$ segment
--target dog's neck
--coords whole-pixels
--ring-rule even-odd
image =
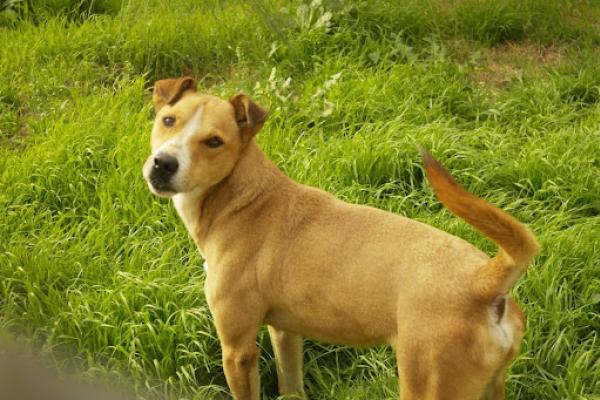
[[[178,194],[173,197],[174,204],[188,231],[194,240],[200,252],[204,256],[204,250],[206,242],[217,221],[222,218],[240,212],[250,204],[256,204],[272,188],[289,180],[264,154],[253,139],[243,150],[238,161],[228,176],[213,187],[203,190],[199,190]]]

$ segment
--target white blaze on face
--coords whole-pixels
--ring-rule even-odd
[[[189,139],[199,128],[201,124],[201,120],[204,108],[204,106],[199,106],[193,117],[187,123],[183,130],[183,140]]]
[[[170,155],[177,159],[179,166],[178,170],[174,177],[172,182],[175,187],[177,187],[179,182],[186,174],[191,162],[190,151],[187,144],[192,136],[197,132],[201,125],[202,117],[204,106],[199,106],[192,118],[187,122],[180,134],[164,142],[154,153],[153,157],[155,157],[159,154],[162,153]]]
[[[175,148],[179,152],[183,146],[189,139],[199,128],[201,125],[201,120],[204,107],[200,106],[197,110],[194,115],[187,123],[180,134],[175,137],[170,139],[166,141],[154,152],[154,156],[155,156],[162,152],[176,157],[179,155],[168,151],[171,148]]]
[[[201,125],[202,116],[204,108],[202,105],[197,110],[194,115],[187,123],[183,130],[181,135],[179,135],[180,140],[179,145],[179,153],[176,157],[178,158],[180,169],[185,174],[186,169],[188,168],[191,162],[190,150],[188,147],[188,143],[191,137],[197,132]]]

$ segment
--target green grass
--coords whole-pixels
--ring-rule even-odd
[[[495,247],[441,207],[424,178],[415,143],[428,147],[468,189],[524,220],[537,234],[544,250],[513,292],[527,315],[528,327],[522,349],[509,374],[508,399],[593,399],[600,395],[600,61],[600,5],[597,1],[493,0],[325,1],[321,4],[297,1],[93,1],[16,2],[0,13],[0,327],[43,352],[62,370],[74,370],[86,377],[110,377],[121,382],[131,381],[138,392],[171,398],[226,399],[219,346],[204,297],[202,262],[172,206],[148,193],[140,171],[148,152],[152,114],[147,90],[157,78],[187,74],[198,76],[201,90],[224,97],[243,89],[270,110],[270,120],[257,138],[265,151],[292,179],[325,189],[346,200],[371,205],[421,220],[464,238],[492,254]],[[306,341],[306,388],[311,399],[395,399],[398,391],[393,353],[385,347],[359,350]],[[501,86],[473,78],[483,69],[496,76],[504,71],[486,57],[491,50],[509,51],[507,45],[560,53],[554,61],[538,61],[511,74]],[[276,396],[275,369],[267,334],[260,335],[263,392],[268,399]],[[528,55],[518,51],[508,57],[516,62]]]

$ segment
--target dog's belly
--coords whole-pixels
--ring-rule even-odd
[[[393,334],[383,334],[375,329],[365,329],[364,325],[358,324],[354,321],[342,320],[345,318],[340,316],[341,320],[331,320],[336,318],[331,318],[323,319],[312,316],[299,322],[299,320],[289,314],[276,311],[268,314],[265,320],[266,323],[279,329],[300,334],[304,337],[332,344],[336,344],[354,346],[368,346],[392,342]]]
[[[280,302],[270,309],[265,318],[265,323],[280,329],[297,333],[309,338],[330,343],[357,346],[366,346],[392,342],[397,330],[395,302],[391,301],[387,292],[387,301],[382,301],[376,293],[367,298],[361,297],[361,293],[355,293],[356,297],[350,296],[335,288],[321,287],[302,293],[296,292],[296,296],[286,298],[285,302]]]

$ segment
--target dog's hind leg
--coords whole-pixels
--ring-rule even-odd
[[[480,400],[505,400],[505,380],[506,372],[502,371],[494,377],[488,384],[485,391]]]
[[[472,387],[470,382],[460,379],[460,374],[453,373],[448,375],[442,370],[430,365],[425,365],[422,363],[418,366],[404,364],[399,365],[400,393],[400,400],[481,400],[479,396],[480,390]]]
[[[491,381],[493,374],[485,368],[477,368],[468,358],[469,350],[468,346],[463,347],[459,344],[452,346],[441,346],[434,341],[427,340],[421,343],[418,339],[397,346],[397,357],[401,400],[499,400],[503,397],[481,397],[485,391],[487,382]]]
[[[269,333],[272,345],[275,355],[277,370],[279,393],[281,395],[290,395],[295,394],[304,397],[303,382],[303,340],[300,335],[280,330],[272,326],[268,326]]]

